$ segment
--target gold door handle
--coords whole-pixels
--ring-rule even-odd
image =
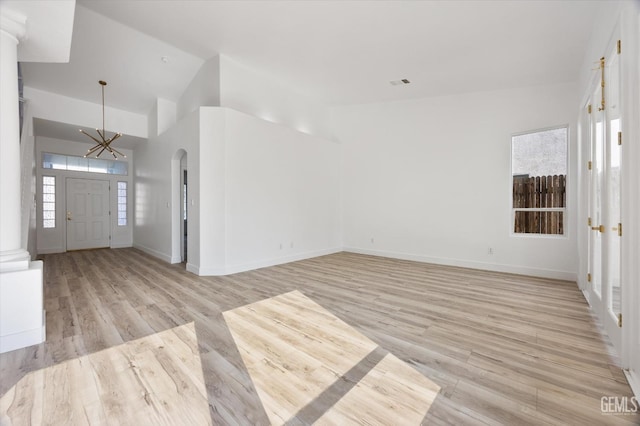
[[[603,233],[605,232],[605,228],[604,225],[599,225],[601,226],[592,226],[591,229],[594,230],[601,232],[599,233]]]

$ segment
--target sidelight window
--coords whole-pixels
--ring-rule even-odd
[[[55,228],[56,224],[55,209],[56,205],[55,201],[56,193],[56,178],[53,176],[42,176],[42,224],[43,228]]]
[[[118,226],[127,226],[127,181],[117,181],[117,187],[118,195],[117,193],[118,221]]]

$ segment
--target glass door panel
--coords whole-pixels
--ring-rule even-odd
[[[621,282],[620,278],[621,266],[621,219],[621,197],[620,193],[621,171],[621,146],[619,142],[619,133],[621,129],[620,98],[620,81],[619,54],[613,53],[608,59],[605,72],[606,115],[608,132],[607,133],[607,160],[606,186],[607,198],[606,207],[607,211],[605,217],[607,221],[606,227],[607,261],[606,275],[605,279],[608,288],[607,307],[610,314],[617,318],[621,311]]]

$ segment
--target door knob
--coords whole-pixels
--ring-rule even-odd
[[[70,221],[72,220],[71,215],[72,214],[69,210],[67,213],[67,220]]]

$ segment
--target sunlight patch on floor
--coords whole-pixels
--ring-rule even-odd
[[[222,313],[272,424],[296,423],[339,424],[353,423],[396,424],[420,424],[440,390],[439,386],[393,355],[385,352],[375,343],[298,291],[287,293]]]
[[[211,424],[208,401],[194,324],[190,323],[181,326],[29,373],[0,398],[0,421],[1,425],[24,424],[129,424],[134,425]]]

